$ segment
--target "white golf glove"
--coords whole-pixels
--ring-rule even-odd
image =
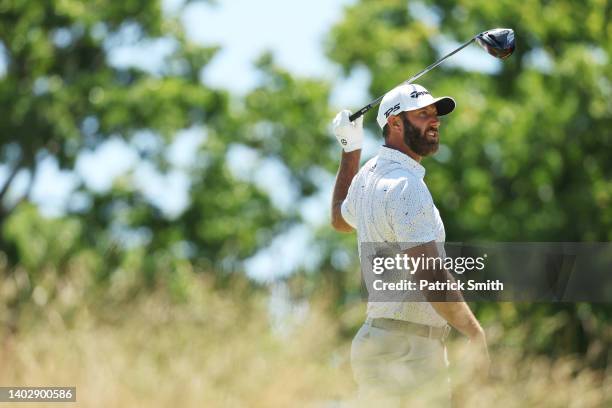
[[[351,114],[350,110],[343,110],[337,114],[333,121],[333,131],[338,141],[346,153],[363,148],[362,147],[363,139],[363,116],[360,117],[353,122],[348,119]]]

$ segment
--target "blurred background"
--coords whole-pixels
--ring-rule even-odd
[[[282,1],[0,0],[0,385],[77,385],[77,400],[84,406],[203,406],[284,406],[288,405],[345,406],[355,391],[349,364],[350,341],[366,315],[361,298],[355,234],[338,234],[329,227],[329,202],[341,151],[329,127],[335,112],[345,107],[354,111],[481,31],[496,27],[513,27],[518,44],[513,56],[501,63],[474,46],[466,49],[418,81],[436,95],[452,95],[459,104],[454,114],[443,119],[439,154],[425,161],[428,185],[445,223],[448,241],[520,241],[607,242],[612,240],[612,4],[607,1],[454,1],[344,0]],[[494,399],[506,405],[603,406],[610,402],[612,307],[608,304],[483,303],[472,305],[490,337],[493,359],[501,378],[491,385],[458,380],[465,407]],[[365,117],[367,136],[362,161],[373,156],[382,142],[373,112]]]

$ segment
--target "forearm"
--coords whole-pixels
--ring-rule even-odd
[[[341,212],[341,206],[347,195],[352,180],[358,171],[361,152],[361,148],[348,153],[343,151],[339,168],[333,192],[332,205],[332,225],[336,230],[344,232],[349,232],[354,229],[343,219]]]
[[[468,305],[464,300],[461,291],[448,289],[449,290],[424,290],[424,294],[426,298],[439,315],[445,319],[448,323],[460,332],[471,339],[479,340],[484,338],[484,331]],[[431,283],[451,283],[455,282],[454,277],[445,268],[428,270],[421,268],[416,273],[417,280],[426,280]],[[413,256],[423,255],[430,258],[436,258],[440,257],[437,246],[439,244],[432,242],[413,248],[407,252]]]
[[[434,308],[448,323],[470,339],[476,339],[485,336],[481,326],[468,305],[464,300],[461,291],[457,290],[450,290],[445,293],[446,302],[430,302]],[[445,268],[442,272],[443,280],[446,281],[455,282],[454,278]]]
[[[476,318],[470,309],[468,304],[464,302],[431,302],[431,304],[438,314],[446,320],[450,325],[469,338],[475,340],[482,338],[484,338],[484,331]]]
[[[485,335],[478,321],[471,310],[469,306],[464,300],[461,291],[449,289],[442,291],[430,291],[426,293],[426,297],[430,300],[430,303],[438,313],[441,316],[452,326],[460,332],[471,339],[476,339]],[[447,270],[443,269],[434,272],[429,275],[427,280],[441,282],[456,282],[453,277]]]

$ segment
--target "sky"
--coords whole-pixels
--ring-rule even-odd
[[[328,30],[341,17],[343,6],[355,2],[351,0],[320,0],[298,1],[262,0],[255,1],[245,0],[225,0],[215,7],[198,2],[188,6],[182,20],[191,38],[202,43],[216,43],[222,46],[221,52],[207,69],[204,80],[209,85],[220,86],[238,93],[243,93],[254,85],[257,79],[252,73],[252,62],[266,50],[272,50],[281,65],[298,75],[331,77],[335,72],[335,67],[325,59],[321,45]]]
[[[356,70],[347,78],[342,78],[339,68],[325,58],[322,42],[332,25],[340,19],[345,6],[353,4],[356,0],[321,0],[299,1],[267,0],[220,0],[213,4],[201,2],[192,3],[181,9],[182,0],[163,0],[163,10],[169,15],[179,16],[189,37],[196,42],[207,45],[219,45],[221,50],[203,72],[202,81],[208,86],[227,89],[238,95],[244,95],[258,83],[258,77],[252,62],[265,51],[272,51],[280,65],[297,75],[325,78],[334,83],[331,101],[333,107],[357,109],[368,102],[368,72]],[[178,133],[173,144],[163,153],[174,167],[168,174],[161,174],[149,163],[140,160],[136,148],[157,148],[156,136],[142,131],[130,145],[114,136],[95,150],[83,150],[77,160],[75,172],[60,171],[55,160],[49,157],[42,160],[33,185],[32,198],[47,216],[59,216],[67,209],[86,205],[86,198],[70,194],[81,180],[92,190],[102,192],[109,189],[118,178],[130,174],[139,190],[152,202],[170,217],[178,216],[188,203],[189,178],[184,171],[195,158],[195,152],[206,136],[202,129],[188,129]],[[281,163],[259,158],[256,153],[237,145],[228,147],[228,164],[237,177],[249,179],[271,194],[273,202],[282,210],[293,204],[293,188]],[[247,263],[252,277],[262,280],[285,275],[298,265],[310,268],[316,267],[316,262],[305,260],[288,247],[305,248],[313,244],[308,228],[296,226]],[[143,44],[130,43],[130,33],[127,29],[122,38],[123,44],[110,53],[109,62],[117,66],[135,65],[153,72],[160,66],[163,56],[172,50],[172,42],[164,39]],[[320,175],[321,193],[301,204],[301,211],[308,223],[316,225],[327,222],[327,206],[331,193],[332,175]],[[447,63],[485,71],[495,71],[497,62],[494,58],[481,59],[475,46]],[[417,2],[411,2],[410,10],[432,24],[437,24],[437,17]],[[29,176],[23,172],[8,196],[15,199],[22,194]],[[373,155],[378,146],[370,139],[364,150],[365,158]],[[445,53],[454,48],[456,43],[441,40],[439,52]],[[0,181],[7,176],[8,168],[0,164]],[[5,68],[0,54],[0,77]],[[274,263],[280,258],[284,259],[282,266]]]

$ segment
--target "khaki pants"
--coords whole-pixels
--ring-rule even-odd
[[[393,407],[412,406],[450,406],[450,385],[448,379],[446,349],[441,341],[404,333],[376,328],[366,322],[360,329],[353,340],[351,350],[351,363],[354,377],[359,387],[359,406]]]

